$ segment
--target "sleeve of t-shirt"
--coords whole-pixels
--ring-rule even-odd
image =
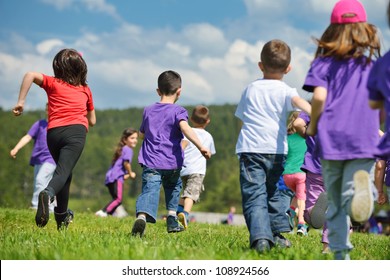
[[[235,116],[240,119],[243,120],[243,115],[245,108],[245,103],[246,93],[247,89],[245,89],[241,96],[240,100],[238,104],[235,112]]]
[[[34,140],[38,137],[37,136],[39,129],[39,121],[36,121],[31,127],[28,132],[28,136],[29,134]]]
[[[43,76],[43,81],[41,85],[39,86],[42,88],[46,90],[46,91],[49,90],[53,82],[54,78],[50,76],[44,75],[46,74],[41,73]]]
[[[179,105],[178,110],[176,114],[176,118],[177,124],[181,123],[179,122],[183,120],[185,121],[188,121],[188,113],[186,109],[180,106]]]
[[[122,152],[121,156],[124,162],[125,161],[129,161],[131,164],[133,155],[133,150],[129,147],[128,146],[124,146],[122,150]]]
[[[328,71],[329,67],[327,62],[324,59],[318,58],[313,61],[313,62],[309,70],[304,82],[303,89],[309,92],[313,92],[315,87],[321,87],[328,88],[328,78],[327,80]]]
[[[380,70],[379,71],[381,64],[381,60],[378,60],[374,65],[370,72],[367,83],[367,87],[369,91],[369,99],[372,100],[376,101],[380,101],[384,100],[384,96],[383,95],[380,87],[380,83],[378,78],[381,77]],[[385,74],[389,75],[389,72]],[[383,80],[383,75],[382,78]]]
[[[87,85],[86,89],[88,97],[87,106],[87,111],[91,111],[94,110],[94,105],[93,100],[92,93],[89,87]]]
[[[144,121],[145,119],[146,107],[143,112],[142,123],[141,121],[140,130],[139,128],[140,133],[145,133]]]

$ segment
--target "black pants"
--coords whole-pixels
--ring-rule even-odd
[[[70,125],[66,126],[49,129],[47,133],[47,142],[49,150],[53,158],[57,165],[53,177],[46,188],[49,192],[51,196],[56,196],[57,204],[56,212],[61,213],[68,211],[69,192],[72,176],[72,171],[81,155],[85,144],[87,129],[82,125]]]

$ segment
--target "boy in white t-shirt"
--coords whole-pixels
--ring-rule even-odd
[[[296,89],[290,87],[281,80],[290,71],[291,51],[287,44],[279,40],[272,40],[264,45],[261,54],[261,60],[258,64],[260,69],[263,73],[263,78],[255,81],[248,85],[242,95],[235,114],[243,122],[236,146],[236,153],[239,157],[240,173],[240,182],[243,211],[250,237],[250,247],[261,253],[268,251],[275,245],[283,248],[291,246],[291,242],[282,236],[281,233],[290,231],[289,222],[282,204],[278,184],[279,178],[283,172],[288,148],[287,141],[287,120],[289,113],[296,107],[310,114],[311,108],[310,104],[299,96]]]
[[[188,226],[189,214],[192,208],[193,204],[199,202],[199,198],[201,193],[204,189],[203,181],[206,173],[206,160],[204,157],[194,145],[185,138],[182,141],[182,147],[184,151],[184,163],[180,175],[183,182],[183,192],[180,199],[177,214],[179,220],[186,230]],[[204,129],[210,122],[209,109],[205,106],[199,105],[194,108],[192,113],[191,120],[193,127],[193,129],[203,146],[210,150],[210,151],[213,156],[216,152],[212,135]]]

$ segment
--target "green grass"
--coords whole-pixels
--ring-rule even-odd
[[[147,224],[146,235],[143,239],[131,237],[130,233],[134,220],[133,216],[121,219],[111,217],[105,218],[96,218],[92,212],[76,212],[74,221],[67,231],[58,232],[53,214],[51,214],[49,224],[44,228],[38,228],[34,222],[35,211],[4,208],[0,208],[0,259],[5,260],[255,260],[259,259],[274,260],[332,260],[331,254],[321,254],[322,245],[320,241],[321,236],[320,231],[310,231],[309,236],[303,238],[294,234],[285,234],[294,245],[288,249],[274,249],[263,255],[259,255],[254,251],[248,248],[248,232],[245,226],[212,225],[197,223],[191,223],[187,231],[176,234],[167,234],[165,221],[160,220],[155,224]],[[355,247],[351,254],[351,258],[357,260],[390,260],[390,237],[386,236],[358,233],[352,233],[351,240]]]

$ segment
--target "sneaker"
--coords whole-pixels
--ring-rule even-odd
[[[107,213],[102,210],[100,210],[96,212],[95,215],[95,216],[102,217],[106,217],[109,215]]]
[[[49,193],[45,190],[44,190],[39,193],[38,202],[38,206],[35,218],[36,224],[39,227],[45,227],[49,220],[49,202],[50,198]]]
[[[291,242],[279,233],[274,235],[274,242],[275,246],[277,246],[281,248],[287,248],[291,247]]]
[[[62,213],[56,213],[56,208],[54,208],[54,211],[55,219],[57,223],[57,230],[62,230],[67,229],[69,224],[72,222],[73,222],[74,214],[72,210],[68,209],[66,212]]]
[[[141,218],[137,218],[133,226],[131,234],[133,235],[131,236],[135,236],[139,235],[142,238],[144,235],[145,230],[146,226],[146,222],[145,220]]]
[[[286,214],[288,217],[288,218],[289,223],[290,227],[291,232],[295,227],[295,221],[296,213],[293,209],[289,208],[286,212]]]
[[[269,240],[264,239],[260,239],[256,241],[252,248],[258,252],[258,253],[262,254],[266,252],[270,251],[270,245],[268,241]]]
[[[188,221],[186,216],[185,213],[181,212],[177,215],[179,221],[184,227],[184,229],[187,229],[188,227]]]
[[[185,230],[184,226],[179,222],[176,216],[169,215],[167,218],[167,229],[168,233],[173,233],[180,232]]]
[[[327,192],[322,192],[319,196],[310,213],[310,223],[313,228],[316,229],[322,228],[324,226],[326,219],[326,213],[328,206]]]
[[[308,234],[308,226],[305,224],[298,224],[297,233],[298,235],[303,236],[307,236]]]
[[[353,179],[355,191],[351,204],[351,218],[355,221],[361,223],[367,221],[370,217],[373,211],[374,202],[373,201],[373,196],[370,185],[370,180],[368,172],[360,170],[354,173]]]

